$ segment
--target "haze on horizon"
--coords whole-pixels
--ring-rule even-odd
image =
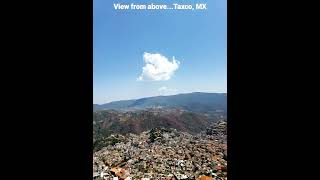
[[[100,103],[92,103],[95,104],[100,105],[109,103],[119,101],[134,100],[142,99],[143,98],[147,98],[161,96],[168,96],[177,95],[184,94],[199,93],[228,93],[226,92],[202,92],[198,91],[196,92],[185,92],[179,93],[165,94],[161,94],[149,96],[136,97],[132,98],[122,99],[117,99],[113,100]]]

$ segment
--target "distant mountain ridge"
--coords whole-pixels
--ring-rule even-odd
[[[227,93],[215,93],[193,92],[195,93],[177,94],[178,95],[162,96],[149,97],[138,99],[130,100],[126,100],[116,101],[100,105],[94,104],[93,111],[102,110],[121,110],[125,111],[130,110],[139,110],[149,108],[153,108],[157,107],[164,108],[181,108],[193,112],[207,113],[219,111],[227,112]]]

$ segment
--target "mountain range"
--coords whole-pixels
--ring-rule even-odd
[[[220,116],[210,116],[206,114],[195,113],[187,111],[180,109],[167,109],[157,108],[153,109],[149,109],[124,112],[114,111],[116,110],[105,110],[97,111],[93,113],[93,135],[94,149],[98,149],[104,146],[109,143],[107,137],[112,134],[121,134],[125,135],[130,133],[137,134],[156,128],[171,128],[179,130],[179,131],[188,132],[192,134],[198,133],[205,130],[207,128],[213,123],[220,119],[224,118]]]
[[[136,134],[156,128],[172,128],[193,134],[204,130],[214,122],[221,119],[227,119],[227,93],[198,93],[178,94],[178,95],[150,97],[132,100],[116,101],[100,105],[94,104],[93,121],[93,135],[94,149],[99,149],[115,141],[106,137],[112,134],[125,134],[132,133]]]
[[[227,108],[227,93],[213,93],[193,92],[195,93],[177,94],[178,95],[162,96],[148,97],[139,99],[129,100],[114,101],[109,103],[99,105],[94,103],[93,111],[103,110],[114,110],[123,111],[140,110],[150,108],[180,108],[188,111],[200,113],[206,113],[225,112],[226,114]]]

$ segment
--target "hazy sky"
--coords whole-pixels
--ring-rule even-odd
[[[116,100],[122,100],[159,95],[163,95],[193,92],[226,92],[227,86],[227,0],[200,0],[196,1],[188,0],[121,0],[117,1],[113,0],[94,0],[93,31],[93,49],[94,77],[93,81],[94,103],[101,104]],[[191,3],[196,2],[207,3],[207,11],[185,11],[181,10],[157,11],[146,10],[142,11],[129,10],[125,11],[118,11],[113,9],[113,3],[117,2],[141,4],[146,3],[170,4],[175,3]]]

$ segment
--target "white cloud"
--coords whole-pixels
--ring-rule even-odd
[[[142,69],[142,74],[136,79],[140,81],[146,80],[144,81],[160,81],[169,80],[177,69],[179,68],[180,63],[179,61],[174,59],[174,56],[172,61],[170,61],[164,56],[158,53],[153,54],[145,52],[143,55],[143,60],[144,58],[145,65]]]
[[[176,89],[172,89],[165,87],[167,86],[163,86],[161,87],[157,90],[161,93],[159,94],[164,94],[162,95],[167,94],[173,93],[179,91]]]

